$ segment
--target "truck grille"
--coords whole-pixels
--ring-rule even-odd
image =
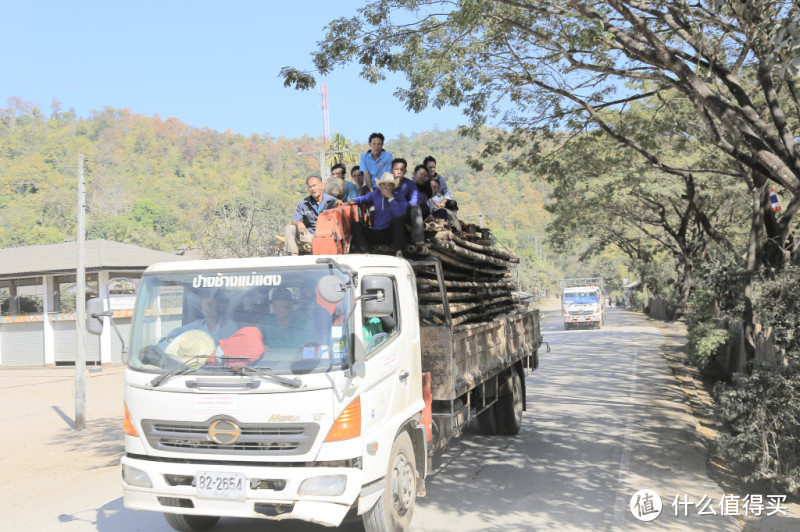
[[[206,453],[236,455],[272,455],[272,456],[305,454],[312,447],[320,426],[316,423],[270,424],[242,424],[235,422],[241,431],[241,436],[232,444],[219,444],[211,440],[208,433],[211,423],[220,418],[215,418],[206,422],[194,423],[154,420],[143,420],[142,425],[144,433],[151,447],[158,450],[191,453]]]
[[[572,310],[568,311],[569,316],[570,315],[577,316],[582,316],[591,315],[595,313],[595,311],[593,310]]]

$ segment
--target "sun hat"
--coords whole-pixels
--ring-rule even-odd
[[[389,172],[385,172],[376,180],[376,184],[379,185],[382,183],[391,183],[397,186],[398,184],[398,180],[394,178],[394,176]]]
[[[192,329],[184,332],[171,341],[164,351],[166,354],[178,359],[180,362],[188,364],[192,366],[204,364],[206,360],[198,360],[194,357],[201,357],[213,355],[215,350],[215,343],[213,339],[207,332],[197,329]]]

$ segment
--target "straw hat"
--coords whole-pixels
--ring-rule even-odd
[[[347,195],[347,187],[345,181],[340,178],[332,177],[323,182],[323,191],[324,193],[335,197],[343,201]]]
[[[399,181],[398,179],[395,179],[393,175],[389,172],[384,172],[380,177],[376,179],[376,185],[380,185],[382,183],[391,183],[397,186]]]
[[[165,353],[178,359],[183,363],[187,363],[191,365],[198,365],[204,363],[206,360],[199,360],[193,358],[213,355],[215,350],[215,343],[212,337],[207,333],[201,330],[195,329],[183,332],[171,341],[165,350]]]

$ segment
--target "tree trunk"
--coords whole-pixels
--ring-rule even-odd
[[[745,271],[743,324],[744,328],[744,342],[746,361],[755,359],[754,320],[754,313],[752,300],[754,277],[760,264],[763,244],[764,214],[764,203],[762,198],[766,188],[765,183],[755,187],[751,190],[752,200],[751,228],[747,253],[747,261]]]

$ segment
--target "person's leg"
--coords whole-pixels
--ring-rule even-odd
[[[299,234],[297,228],[294,224],[288,224],[285,229],[284,255],[298,255],[299,251],[298,244],[298,238]]]
[[[367,233],[371,230],[360,223],[351,223],[352,245],[351,249],[355,252],[360,253],[368,253],[369,249],[367,237]]]
[[[311,245],[314,235],[307,231],[304,234],[299,234],[297,239],[298,247],[303,248],[307,247],[303,244],[308,244],[307,248],[308,252],[304,251],[302,252],[307,254],[311,252]]]
[[[401,256],[406,247],[405,228],[405,222],[404,217],[398,217],[392,219],[390,227],[392,238],[392,244],[396,255]]]
[[[406,222],[410,224],[411,228],[411,240],[413,244],[420,244],[424,243],[424,225],[421,210],[419,205],[414,205],[409,208],[406,217]]]

